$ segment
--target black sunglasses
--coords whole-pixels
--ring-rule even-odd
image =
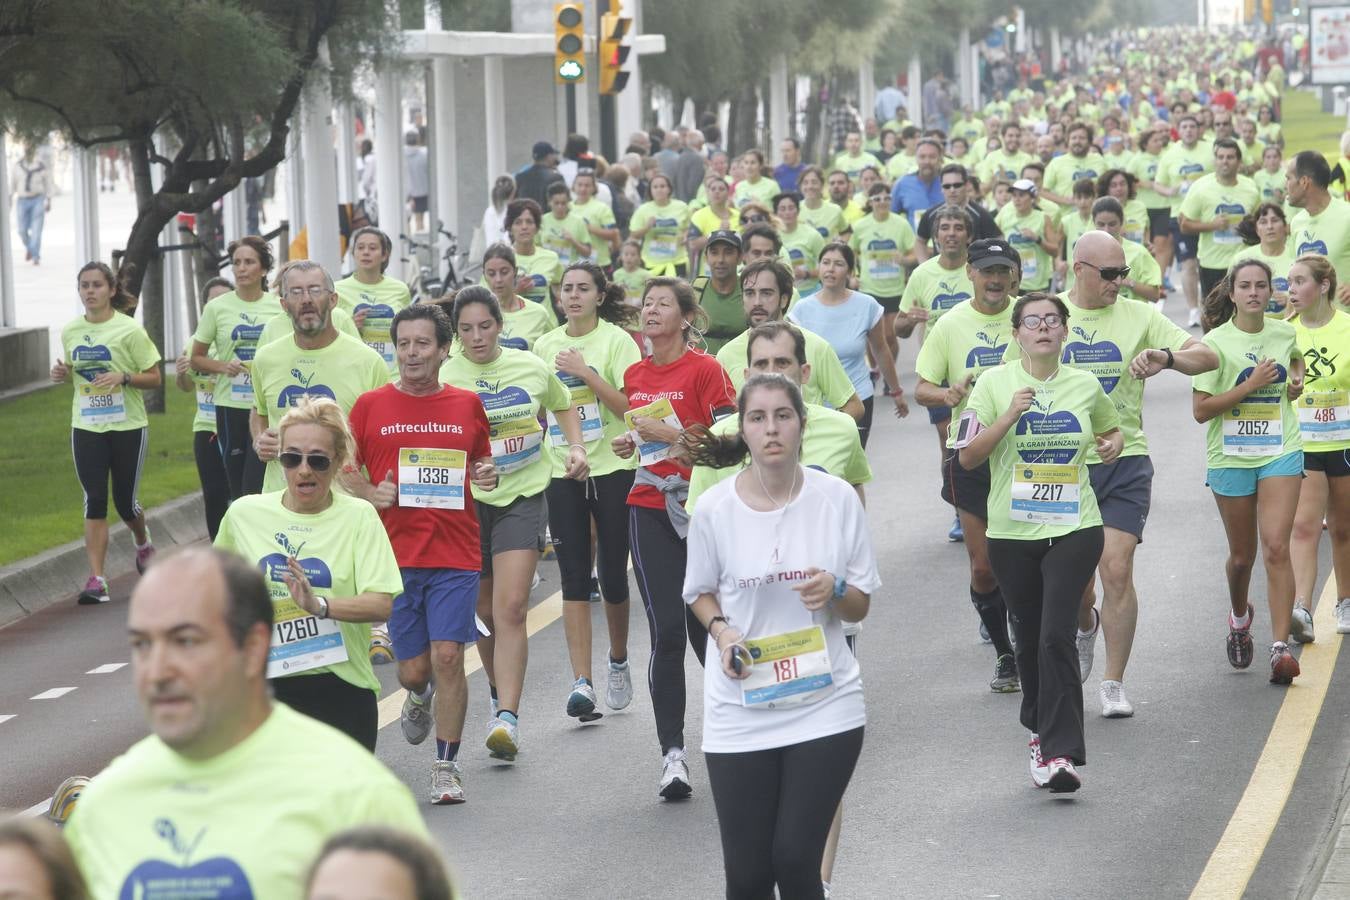
[[[313,471],[320,472],[327,471],[333,462],[330,458],[321,454],[304,454],[292,451],[280,453],[277,459],[285,469],[294,469],[299,467],[304,460]]]
[[[955,190],[964,187],[965,182],[954,182],[952,183],[946,183],[941,185],[942,190]]]
[[[1096,270],[1104,280],[1109,282],[1126,278],[1131,270],[1129,266],[1111,267],[1101,267],[1085,261],[1078,261]]]

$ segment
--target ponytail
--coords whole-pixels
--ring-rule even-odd
[[[699,465],[715,468],[724,468],[742,464],[748,455],[749,449],[739,428],[732,434],[721,436],[713,434],[709,427],[701,423],[694,423],[683,430],[682,440],[690,455],[693,465]]]
[[[636,310],[626,302],[626,292],[622,286],[610,281],[601,267],[590,260],[579,260],[569,265],[564,272],[581,271],[589,275],[599,295],[597,313],[599,318],[624,329],[630,328],[637,316]]]

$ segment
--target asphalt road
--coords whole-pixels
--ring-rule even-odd
[[[1224,538],[1204,477],[1203,429],[1191,419],[1187,378],[1167,372],[1149,385],[1145,419],[1156,469],[1153,510],[1136,568],[1141,620],[1126,685],[1138,711],[1132,720],[1103,720],[1095,700],[1104,649],[1086,686],[1088,759],[1083,790],[1069,799],[1054,799],[1030,786],[1016,696],[988,692],[993,653],[977,639],[963,547],[945,541],[951,514],[937,496],[937,450],[922,409],[903,422],[879,414],[869,453],[877,479],[868,489],[869,513],[883,581],[859,642],[869,717],[863,755],[851,786],[835,879],[835,897],[1188,897],[1246,789],[1287,691],[1267,684],[1263,652],[1248,672],[1232,671],[1225,657]],[[555,621],[535,633],[521,714],[522,754],[513,766],[490,761],[481,743],[489,711],[483,673],[471,676],[471,704],[462,753],[468,804],[426,810],[428,823],[455,867],[466,896],[699,898],[721,896],[721,854],[715,816],[700,753],[701,673],[690,654],[688,727],[694,797],[686,803],[663,803],[656,795],[661,760],[641,675],[632,707],[581,727],[562,711],[570,680],[561,628]],[[0,720],[0,772],[0,807],[23,809],[44,799],[66,774],[94,772],[145,732],[131,692],[129,668],[85,674],[128,659],[122,625],[130,583],[114,583],[114,603],[90,609],[66,602],[0,631]],[[1350,673],[1338,664],[1293,790],[1245,893],[1252,898],[1295,897],[1336,817],[1350,758]],[[378,755],[422,797],[434,750],[407,746],[395,724],[381,732]],[[1263,577],[1254,578],[1257,649],[1269,644]],[[632,658],[644,661],[648,640],[640,604],[634,606]],[[556,569],[546,563],[536,601],[557,590]],[[28,699],[64,686],[77,689],[54,699]],[[900,365],[912,374],[913,346],[907,341]],[[605,652],[596,610],[597,664]],[[387,694],[396,688],[390,667],[382,668]]]

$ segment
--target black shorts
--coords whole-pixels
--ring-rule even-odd
[[[1207,297],[1210,293],[1223,279],[1228,271],[1224,269],[1219,269],[1209,268],[1201,266],[1199,270],[1200,294],[1201,299]]]
[[[497,507],[475,500],[475,506],[480,526],[480,573],[485,577],[491,577],[493,570],[492,562],[494,554],[518,550],[531,550],[542,554],[547,523],[547,507],[544,492],[532,496],[518,498],[505,507]]]
[[[958,457],[959,451],[949,449],[942,468],[943,482],[941,492],[942,499],[960,510],[974,515],[987,522],[987,504],[990,487],[990,469],[987,461],[975,469],[966,469],[960,465]]]
[[[1169,234],[1170,208],[1166,207],[1160,208],[1152,208],[1148,209],[1148,215],[1150,234],[1154,237],[1161,237]]]
[[[1350,476],[1350,451],[1310,451],[1304,450],[1304,471],[1317,471],[1324,472],[1327,477],[1333,478]]]
[[[1105,526],[1131,534],[1141,543],[1151,503],[1151,486],[1154,470],[1149,456],[1130,456],[1119,458],[1111,464],[1100,463],[1089,467],[1090,482]]]
[[[875,296],[874,298],[882,307],[885,313],[892,314],[898,313],[902,296],[896,296],[889,297],[883,296]]]
[[[1169,230],[1173,241],[1175,259],[1179,262],[1183,262],[1196,259],[1198,236],[1181,232],[1178,218],[1169,218]]]

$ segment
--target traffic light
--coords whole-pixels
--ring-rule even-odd
[[[1262,0],[1262,18],[1266,24],[1273,24],[1274,20],[1274,11],[1273,0]]]
[[[629,79],[629,72],[622,70],[631,51],[631,47],[623,42],[632,25],[631,17],[615,14],[606,14],[601,17],[601,30],[598,48],[600,75],[600,94],[605,95],[617,94],[623,91]]]
[[[557,3],[554,7],[555,37],[555,81],[559,84],[570,84],[584,81],[585,72],[583,4],[579,3]]]

